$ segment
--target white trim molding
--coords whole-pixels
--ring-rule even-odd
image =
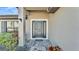
[[[38,39],[48,39],[48,19],[31,19],[31,23],[29,24],[31,24],[30,28],[31,26],[30,31],[31,37],[30,35],[31,39],[35,39],[33,40]],[[33,38],[32,35],[32,22],[34,21],[46,21],[46,38]]]

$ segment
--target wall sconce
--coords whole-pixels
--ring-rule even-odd
[[[20,18],[19,19],[22,23],[22,19]]]
[[[28,19],[27,14],[25,18],[27,20]],[[22,19],[20,18],[19,19],[22,23]]]
[[[28,19],[27,14],[25,18],[26,18],[26,21]]]

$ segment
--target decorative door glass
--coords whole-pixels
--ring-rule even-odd
[[[32,21],[32,38],[46,38],[46,21]]]

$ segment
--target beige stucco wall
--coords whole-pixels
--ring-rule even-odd
[[[48,19],[48,13],[47,12],[37,11],[35,12],[30,12],[29,19]]]
[[[60,47],[64,48],[62,49],[67,51],[68,49],[68,51],[71,50],[69,51],[75,50],[79,50],[79,45],[78,47],[79,43],[79,8],[77,8],[73,7],[73,8],[70,7],[66,8],[68,7],[62,8],[64,7],[60,8],[57,12],[53,14],[51,13],[49,14],[45,12],[33,12],[29,13],[29,16],[27,21],[26,22],[26,30],[27,38],[30,39],[30,23],[31,19],[42,19],[42,18],[44,19],[48,19],[48,37],[50,40],[54,40],[59,46],[60,44]]]
[[[32,11],[34,12],[30,12],[28,15],[28,20],[26,20],[26,35],[27,39],[30,39],[31,37],[31,32],[30,34],[31,30],[31,20],[34,19],[48,19],[48,13],[43,11],[44,12],[40,11]]]
[[[69,51],[74,50],[79,50],[79,45],[78,47],[79,43],[79,8],[74,8],[76,7],[71,8],[67,7],[69,8],[65,7],[67,8],[61,8],[54,14],[49,14],[49,24],[50,22],[49,26],[50,24],[49,29],[50,27],[49,32],[49,38],[53,40],[54,39],[57,43],[58,44],[65,50],[69,50],[67,51],[71,50]]]

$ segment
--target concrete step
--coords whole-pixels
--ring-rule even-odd
[[[36,39],[38,40],[27,40],[25,45],[27,49],[28,48],[30,51],[46,51],[48,47],[48,46],[52,45],[50,41],[51,40],[40,40]]]

